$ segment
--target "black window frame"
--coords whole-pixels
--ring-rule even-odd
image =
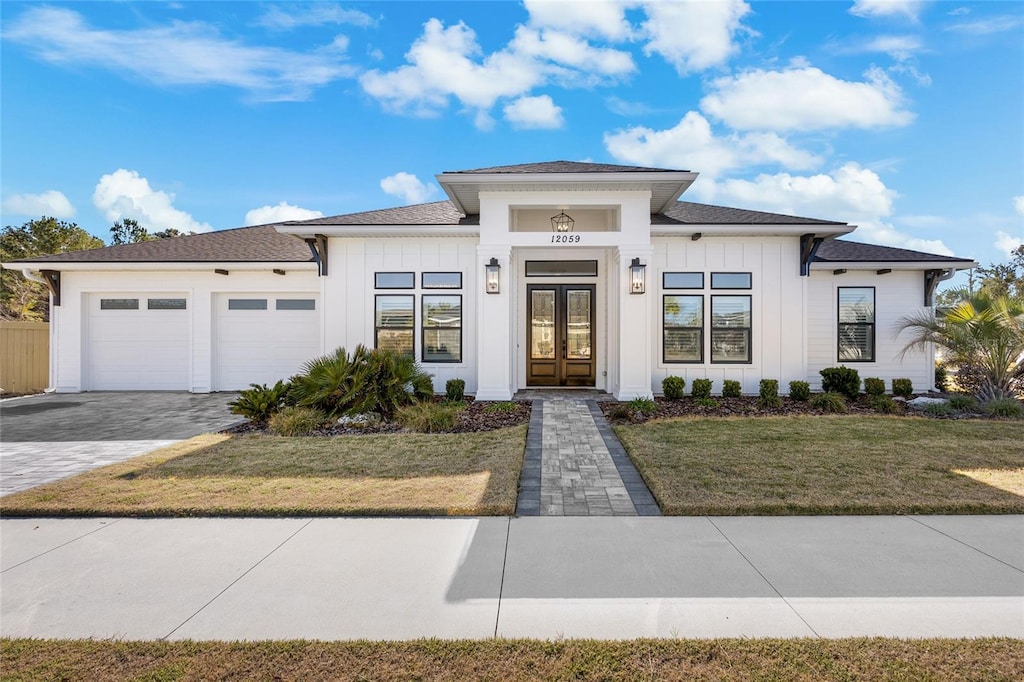
[[[875,286],[838,286],[836,290],[837,314],[836,354],[837,362],[866,363],[877,362],[877,292]],[[871,304],[872,322],[842,322],[842,313],[841,292],[845,289],[856,289],[871,290]],[[871,353],[870,358],[842,358],[842,331],[844,327],[870,327]]]
[[[753,280],[751,272],[733,271],[724,271],[716,272],[712,271],[710,274],[710,289],[717,290],[752,290],[752,286]],[[716,286],[715,281],[715,275],[745,275],[748,279],[748,286]]]
[[[704,364],[705,360],[705,323],[705,296],[702,292],[701,294],[663,294],[662,309],[662,358],[663,364]],[[699,359],[695,360],[670,360],[667,355],[666,348],[666,340],[667,338],[666,329],[675,329],[690,330],[699,329]],[[665,307],[666,299],[670,296],[674,298],[686,297],[687,298],[699,298],[701,307],[700,314],[700,319],[701,323],[700,327],[684,326],[678,326],[674,325],[670,327],[666,323]]]
[[[421,294],[420,311],[420,337],[421,341],[420,356],[422,363],[437,364],[461,364],[463,360],[463,344],[464,338],[463,327],[463,294]],[[427,342],[426,338],[427,330],[443,329],[447,330],[458,329],[459,339],[458,345],[459,349],[458,358],[448,360],[428,359],[426,356]],[[459,320],[458,327],[447,326],[427,327],[427,298],[459,298]]]
[[[408,330],[410,335],[410,351],[408,354],[415,358],[416,324],[416,298],[415,294],[376,294],[374,297],[374,349],[380,348],[379,343],[379,334],[381,330]],[[406,298],[411,299],[410,311],[411,313],[411,324],[407,326],[382,326],[378,324],[378,301],[382,298]]]
[[[380,271],[374,273],[374,289],[393,290],[412,290],[416,288],[416,275],[415,271]],[[381,286],[378,280],[378,278],[383,275],[406,275],[410,278],[410,282],[409,286]]]
[[[701,271],[699,272],[693,272],[674,271],[670,272],[662,272],[662,286],[663,290],[701,290],[705,289],[705,273]],[[697,286],[670,286],[668,283],[667,278],[672,275],[696,275],[700,277],[700,284]]]
[[[752,364],[753,338],[752,333],[753,317],[752,294],[711,294],[710,319],[709,325],[711,346],[709,359],[711,364],[734,365]],[[747,327],[716,327],[714,322],[715,318],[715,298],[746,298],[748,302],[748,314],[749,318]],[[715,331],[746,331],[746,339],[747,357],[743,360],[716,360],[714,354]]]
[[[463,290],[463,273],[460,271],[423,271],[420,275],[420,280],[421,288],[427,290]],[[452,275],[457,277],[459,283],[455,286],[445,286],[433,284],[427,284],[426,279],[428,275]]]

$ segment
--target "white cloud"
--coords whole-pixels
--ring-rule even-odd
[[[399,172],[393,175],[383,178],[380,182],[381,189],[388,194],[401,198],[407,204],[423,203],[436,192],[436,187],[432,185],[426,185],[418,179],[416,175],[405,172]]]
[[[614,95],[605,98],[605,103],[608,110],[617,115],[627,117],[639,117],[646,116],[660,112],[660,110],[652,106],[642,102],[626,100]]]
[[[249,210],[245,215],[245,226],[263,225],[288,221],[313,219],[323,217],[323,212],[304,208],[289,204],[283,200],[276,205],[267,205]]]
[[[543,28],[552,28],[576,35],[593,36],[613,41],[626,41],[635,33],[625,14],[625,10],[633,3],[614,0],[525,0],[525,5],[530,17],[531,25]]]
[[[1013,237],[1008,233],[1001,230],[996,232],[996,239],[994,243],[995,247],[1009,258],[1013,256],[1013,251],[1024,243],[1024,239],[1020,237]]]
[[[675,127],[665,130],[654,130],[639,125],[613,133],[605,133],[604,142],[609,153],[619,161],[645,166],[691,169],[701,172],[704,177],[715,177],[729,170],[765,164],[776,164],[793,169],[810,169],[820,165],[821,159],[808,152],[794,147],[774,133],[733,134],[726,137],[716,137],[708,120],[698,113],[691,111],[686,114]]]
[[[307,100],[314,89],[342,78],[355,77],[356,69],[345,62],[336,48],[303,53],[275,47],[251,46],[222,36],[214,25],[201,22],[173,21],[167,25],[130,30],[93,28],[74,10],[54,7],[31,7],[9,22],[3,33],[4,39],[20,43],[47,62],[79,68],[85,65],[96,65],[162,86],[196,85],[233,87],[246,91],[254,99],[263,101]]]
[[[947,26],[944,30],[976,36],[981,36],[1015,30],[1024,26],[1024,16],[1012,15],[1002,15],[973,21],[957,23]]]
[[[701,108],[707,113],[736,129],[791,130],[803,131],[833,128],[867,128],[908,125],[915,115],[906,110],[903,92],[882,70],[873,67],[865,74],[866,82],[842,81],[812,66],[796,65],[781,71],[752,70],[712,81],[712,92],[701,100]]]
[[[286,8],[281,6],[270,6],[256,23],[261,26],[274,29],[287,30],[305,26],[318,26],[328,24],[345,24],[363,27],[372,26],[377,23],[375,19],[367,14],[358,10],[346,9],[334,3],[324,2],[314,2],[309,4],[296,4],[290,5]]]
[[[681,75],[702,70],[725,63],[738,49],[733,41],[736,34],[744,29],[740,20],[750,12],[750,7],[741,0],[725,0],[718,2],[667,2],[655,1],[642,3],[648,18],[643,24],[643,29],[648,41],[644,48],[645,54],[657,53],[674,66]]]
[[[947,12],[947,15],[954,16],[963,16],[968,14],[972,11],[967,7],[957,7]]]
[[[70,218],[75,215],[76,209],[62,192],[55,190],[50,190],[37,194],[20,194],[11,196],[2,202],[4,212],[17,215],[32,216],[48,216],[56,218]]]
[[[521,97],[504,107],[504,117],[516,128],[531,129],[554,129],[561,128],[564,123],[561,107],[557,106],[549,95],[544,95],[535,97]]]
[[[152,188],[146,178],[142,177],[134,170],[119,169],[115,172],[101,176],[93,195],[93,204],[112,222],[126,218],[131,218],[136,220],[151,233],[174,228],[182,232],[206,232],[213,229],[209,224],[196,221],[191,215],[173,207],[174,195]]]
[[[1024,216],[1024,195],[1019,196],[1015,196],[1013,199],[1013,203],[1016,213],[1021,216]]]
[[[831,172],[807,176],[796,176],[786,173],[760,175],[752,180],[730,179],[715,183],[699,184],[694,186],[703,200],[792,215],[808,216],[857,224],[858,228],[850,237],[857,240],[945,255],[953,255],[952,251],[940,240],[919,238],[901,231],[895,227],[890,218],[898,193],[887,187],[875,172],[850,162]]]
[[[854,15],[873,18],[903,15],[909,19],[916,21],[922,8],[923,0],[856,0],[853,7],[849,11]]]
[[[636,70],[632,57],[628,52],[607,48],[598,48],[591,45],[585,40],[560,31],[546,30],[540,31],[521,26],[516,29],[515,37],[508,48],[517,55],[523,55],[553,62],[560,65],[568,66],[584,74],[590,74],[599,79],[605,76],[617,77],[627,75]],[[553,70],[549,72],[564,76],[564,72]],[[579,78],[577,72],[568,75]]]

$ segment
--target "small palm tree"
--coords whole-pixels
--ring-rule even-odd
[[[901,356],[910,350],[925,350],[930,343],[948,350],[954,363],[977,367],[983,376],[977,397],[985,401],[1014,396],[1013,384],[1024,369],[1024,301],[1004,296],[992,297],[978,293],[960,302],[950,309],[936,316],[929,310],[905,317],[899,320],[897,334],[908,330],[912,336],[901,352]]]

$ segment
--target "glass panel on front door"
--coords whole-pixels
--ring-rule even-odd
[[[593,325],[595,287],[591,285],[528,285],[528,325],[527,386],[594,386],[596,377]]]

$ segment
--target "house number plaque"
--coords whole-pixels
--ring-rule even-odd
[[[560,244],[576,244],[581,242],[581,236],[578,234],[555,234],[551,236],[551,243]]]

